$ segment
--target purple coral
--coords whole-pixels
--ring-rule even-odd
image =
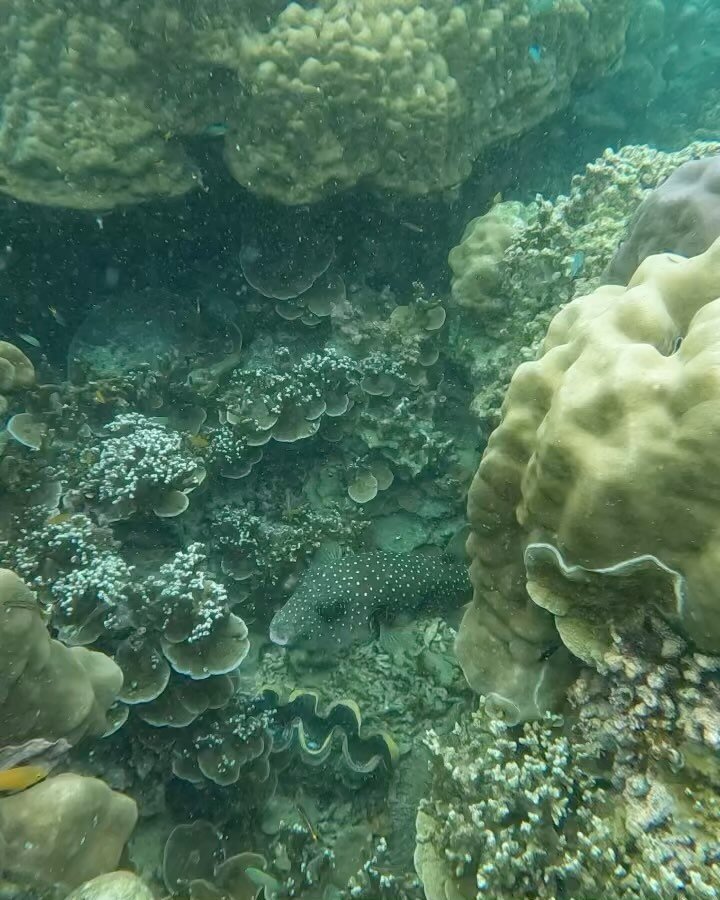
[[[671,252],[690,257],[703,253],[720,234],[720,155],[684,163],[642,201],[630,225],[627,238],[619,246],[605,273],[604,280],[610,283],[627,284],[642,261],[650,255],[663,252]]]

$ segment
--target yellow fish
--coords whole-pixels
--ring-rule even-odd
[[[38,783],[46,778],[50,770],[47,766],[29,764],[27,765],[22,765],[0,771],[0,792],[17,792],[22,791]]]
[[[72,518],[72,514],[65,512],[60,512],[50,517],[45,524],[52,525],[62,524],[68,521]]]
[[[192,435],[187,438],[189,444],[196,449],[205,449],[210,445],[210,441],[202,435]]]

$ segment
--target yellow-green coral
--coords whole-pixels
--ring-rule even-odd
[[[73,743],[86,734],[102,734],[107,726],[106,714],[122,686],[122,673],[112,660],[103,654],[80,647],[69,648],[51,638],[41,616],[39,606],[32,592],[15,574],[6,569],[0,569],[0,727],[3,743],[19,743],[38,738],[53,740],[63,738]]]
[[[29,388],[34,383],[35,375],[33,364],[23,352],[13,344],[0,340],[0,415],[4,414],[9,406],[8,395],[17,390]]]
[[[532,17],[524,0],[509,0],[491,5],[446,0],[323,0],[309,8],[291,2],[267,31],[248,37],[237,65],[248,94],[240,116],[234,117],[226,141],[226,162],[239,183],[285,202],[304,203],[367,179],[381,187],[418,195],[465,180],[480,150],[499,139],[524,131],[566,103],[572,82],[587,65],[611,58],[623,47],[620,28],[597,30],[598,13],[609,4],[601,0],[586,4],[570,0]],[[627,3],[615,4],[617,21],[625,19]]]
[[[647,258],[627,287],[606,286],[565,306],[552,322],[539,359],[517,369],[505,400],[503,420],[492,436],[469,494],[471,574],[476,594],[459,633],[458,653],[471,684],[481,693],[495,692],[523,717],[532,698],[566,682],[567,660],[557,657],[555,629],[575,655],[595,659],[612,623],[632,623],[653,607],[706,651],[720,651],[720,595],[716,582],[720,564],[718,435],[720,431],[720,387],[717,349],[720,327],[720,244],[718,240],[705,254],[687,260],[670,254]]]
[[[307,203],[362,181],[410,194],[421,194],[461,182],[484,147],[529,128],[567,103],[574,81],[589,81],[610,65],[622,50],[629,0],[564,0],[534,14],[524,0],[501,0],[489,6],[469,0],[323,0],[308,7],[295,3],[260,11],[243,3],[231,9],[220,2],[128,4],[98,10],[85,0],[6,1],[0,31],[0,93],[4,112],[0,130],[0,189],[19,199],[80,208],[103,209],[156,196],[174,196],[200,183],[188,153],[185,139],[225,132],[225,162],[241,185],[285,203]]]
[[[516,234],[526,221],[527,213],[522,203],[512,202],[496,203],[487,213],[471,220],[465,228],[460,243],[450,251],[448,262],[453,273],[452,286],[452,298],[456,304],[482,315],[495,312],[502,307],[500,264],[505,251],[511,244]]]

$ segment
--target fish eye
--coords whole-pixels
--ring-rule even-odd
[[[347,605],[345,601],[340,599],[335,599],[323,604],[319,605],[317,609],[317,613],[322,620],[329,623],[336,621],[347,613]]]

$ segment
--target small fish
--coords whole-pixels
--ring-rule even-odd
[[[209,124],[204,130],[203,134],[209,137],[223,137],[227,132],[228,128],[227,123],[219,122]]]
[[[46,522],[47,525],[58,525],[63,524],[68,521],[72,518],[71,514],[66,512],[62,512],[54,515],[49,518]]]
[[[304,807],[298,802],[295,803],[296,809],[309,833],[312,839],[316,844],[319,840],[319,837]]]
[[[407,229],[416,233],[420,234],[424,233],[424,229],[420,226],[416,224],[406,220],[402,220],[400,223],[401,226]]]
[[[529,47],[528,52],[531,59],[535,64],[541,61],[543,53],[542,47],[538,44],[534,44]]]
[[[40,348],[41,346],[40,341],[32,335],[25,333],[18,333],[18,337],[28,344],[36,348]]]
[[[502,192],[498,192],[492,197],[491,205],[494,206],[499,204],[503,202],[503,197]]]
[[[202,449],[206,449],[210,444],[209,439],[202,435],[191,435],[187,437],[187,441],[193,448],[201,450]]]
[[[584,268],[585,260],[585,253],[582,251],[576,251],[571,258],[570,277],[574,279],[580,276]]]
[[[56,307],[52,306],[48,306],[48,310],[57,323],[65,328],[67,326],[67,322],[63,315],[58,311]]]
[[[17,792],[22,791],[38,783],[46,778],[50,770],[48,766],[31,764],[29,765],[22,765],[0,771],[0,792]]]
[[[93,398],[97,403],[104,404],[109,401],[104,393],[99,388],[93,393]]]

